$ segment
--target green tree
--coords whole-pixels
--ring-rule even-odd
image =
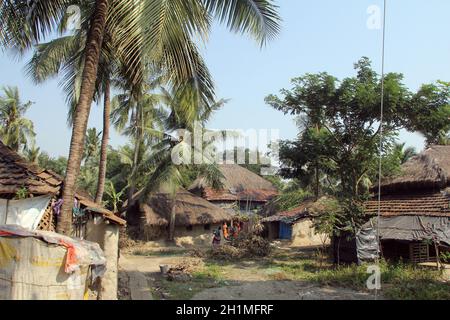
[[[57,174],[63,176],[65,173],[66,168],[67,164],[67,158],[61,156],[57,158],[53,158],[49,156],[49,154],[43,151],[38,155],[38,163],[40,167],[51,170]]]
[[[85,164],[90,162],[92,159],[96,159],[98,158],[100,153],[101,141],[100,137],[102,133],[98,132],[96,128],[88,128],[85,140],[84,155],[83,159],[84,157]]]
[[[161,95],[154,92],[162,82],[162,78],[158,76],[146,83],[141,83],[140,89],[135,85],[133,91],[128,90],[114,97],[112,101],[112,110],[111,118],[116,129],[130,138],[132,145],[132,154],[129,154],[130,149],[122,149],[123,152],[127,152],[128,154],[122,153],[122,159],[130,160],[131,171],[128,179],[128,205],[132,205],[133,198],[140,175],[139,176],[141,166],[148,153],[148,149],[155,143],[158,138],[162,138],[163,132],[163,124],[164,118],[168,116],[159,106],[162,98]]]
[[[27,160],[33,163],[38,164],[39,164],[39,162],[40,148],[35,145],[37,144],[34,143],[30,146],[32,147],[26,147],[24,151],[24,154]]]
[[[450,82],[438,81],[435,83],[422,85],[416,94],[414,94],[411,100],[411,107],[413,116],[410,119],[409,127],[413,130],[419,132],[425,137],[427,145],[438,144],[445,144],[446,138],[450,130]]]
[[[86,19],[91,12],[92,6],[84,2],[80,9],[82,23],[79,29],[72,34],[67,35],[67,26],[68,20],[65,16],[60,25],[60,37],[45,43],[37,45],[34,53],[27,65],[27,72],[36,83],[41,83],[62,73],[60,84],[66,94],[69,107],[68,120],[69,127],[73,125],[74,115],[80,94],[81,81],[84,64],[84,51],[86,47],[87,36],[90,26]],[[100,53],[99,64],[95,87],[94,101],[99,102],[103,98],[103,124],[101,145],[99,161],[98,179],[95,201],[101,203],[104,191],[106,176],[107,156],[110,126],[111,101],[110,97],[112,80],[120,70],[123,70],[114,39],[111,35],[112,30],[108,29],[104,37]]]
[[[154,146],[151,154],[143,167],[154,169],[147,176],[141,197],[145,200],[154,191],[164,191],[171,197],[172,207],[169,222],[168,239],[173,241],[175,222],[175,195],[179,188],[186,185],[194,179],[201,176],[214,188],[220,188],[222,184],[221,180],[223,176],[213,159],[202,152],[204,145],[200,151],[195,143],[188,142],[186,132],[194,133],[200,124],[202,135],[207,131],[204,127],[214,111],[222,106],[224,101],[209,104],[200,99],[198,90],[195,89],[195,83],[189,81],[188,83],[175,87],[171,91],[163,90],[163,96],[162,100],[169,112],[165,122],[165,130],[163,136]],[[174,159],[174,154],[181,155],[183,160],[178,163]],[[194,153],[202,154],[200,159],[195,159]],[[200,160],[200,164],[195,163]]]
[[[339,81],[326,73],[310,74],[292,80],[293,86],[292,90],[282,90],[283,99],[272,95],[267,97],[266,102],[277,110],[306,118],[304,127],[296,141],[284,141],[280,143],[281,174],[289,178],[296,178],[305,184],[309,184],[315,168],[319,168],[325,174],[332,177],[337,186],[336,193],[343,204],[347,229],[354,232],[359,224],[364,223],[364,216],[359,204],[366,198],[368,189],[366,181],[370,180],[371,172],[377,166],[380,136],[381,79],[373,69],[368,58],[363,57],[355,64],[356,76]],[[384,80],[385,92],[383,126],[383,154],[388,154],[391,149],[398,130],[403,127],[412,131],[417,123],[420,111],[427,104],[418,102],[418,95],[423,97],[433,110],[443,110],[447,109],[446,94],[440,91],[440,100],[434,97],[434,91],[428,92],[421,90],[414,96],[402,83],[403,75],[396,73],[387,73]]]
[[[25,114],[32,104],[30,101],[23,103],[20,98],[19,89],[16,87],[2,87],[3,94],[0,97],[0,138],[2,142],[16,151],[21,151],[27,147],[30,141],[34,141],[35,134],[33,124],[31,120],[24,118]]]
[[[107,202],[109,206],[113,212],[118,212],[119,207],[122,203],[123,201],[123,197],[125,190],[123,189],[119,191],[117,191],[112,181],[108,181],[107,184],[106,192],[107,196]]]

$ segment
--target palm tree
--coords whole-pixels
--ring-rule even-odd
[[[94,158],[98,157],[100,149],[101,144],[100,135],[102,134],[101,132],[97,132],[97,128],[89,128],[87,131],[85,142],[84,153],[84,158],[85,164],[89,162],[92,158]]]
[[[58,223],[58,233],[71,234],[72,203],[74,196],[76,180],[80,167],[91,104],[93,100],[101,50],[105,33],[111,27],[117,40],[119,53],[125,58],[130,78],[139,81],[139,71],[144,52],[151,53],[149,61],[163,66],[174,83],[181,84],[187,79],[196,78],[204,95],[213,94],[212,85],[207,69],[202,63],[192,37],[206,39],[209,32],[211,17],[216,17],[233,31],[251,34],[262,44],[275,35],[279,28],[279,17],[271,0],[162,0],[158,1],[114,0],[96,0],[90,19],[90,25],[84,52],[84,62],[79,95],[75,113],[67,168],[63,191],[63,204]],[[58,21],[64,16],[65,10],[72,1],[66,0],[42,0],[29,6],[17,1],[0,1],[0,43],[23,51],[55,29]]]
[[[149,82],[142,85],[140,90],[135,87],[133,92],[129,90],[114,97],[112,103],[112,117],[114,125],[117,130],[130,137],[133,145],[133,155],[131,158],[131,173],[128,179],[128,205],[132,205],[133,197],[136,190],[136,183],[140,167],[145,157],[146,150],[156,142],[163,134],[163,120],[166,116],[165,112],[158,106],[161,100],[161,96],[150,91],[155,91],[162,81],[162,77],[156,77]]]
[[[66,93],[68,105],[70,106],[68,117],[68,125],[73,126],[73,118],[80,93],[81,79],[84,63],[84,57],[83,53],[86,47],[87,34],[89,30],[89,24],[83,23],[80,29],[75,31],[73,35],[65,35],[46,43],[39,44],[27,66],[27,72],[34,82],[39,84],[51,78],[55,77],[61,72],[64,74],[60,82],[60,85]],[[95,202],[101,204],[105,186],[106,176],[107,156],[109,137],[110,118],[111,108],[110,94],[111,90],[111,79],[119,68],[117,60],[113,52],[115,46],[110,35],[106,33],[100,53],[99,65],[95,89],[94,101],[99,101],[103,97],[103,125],[99,164],[99,170],[97,182],[97,189],[95,197]],[[87,17],[91,9],[87,6],[84,6],[81,11],[82,17]],[[65,34],[67,21],[62,21],[60,28],[60,33]]]
[[[24,151],[25,156],[27,159],[29,161],[36,164],[39,164],[39,156],[41,155],[40,150],[40,148],[36,146],[34,142],[33,143],[31,146],[32,147],[27,147]]]
[[[184,129],[193,132],[196,125],[200,125],[203,134],[205,125],[215,110],[219,109],[223,105],[225,101],[222,100],[211,105],[204,103],[204,101],[198,97],[198,92],[195,88],[195,83],[189,82],[185,84],[175,87],[170,92],[162,88],[163,101],[170,112],[165,122],[165,132],[162,139],[154,145],[152,154],[147,163],[143,166],[153,168],[153,170],[146,180],[145,186],[141,195],[144,199],[157,190],[161,190],[169,194],[172,204],[171,212],[169,220],[169,225],[168,240],[172,241],[174,239],[175,217],[175,199],[177,191],[181,186],[189,184],[185,181],[187,177],[190,177],[192,172],[196,173],[196,177],[201,176],[214,188],[221,188],[222,184],[221,180],[223,176],[217,166],[209,155],[203,155],[201,150],[198,150],[196,144],[192,144],[185,140]],[[173,153],[180,151],[189,154],[196,152],[202,154],[201,164],[188,163],[179,165],[173,162]]]
[[[23,117],[26,112],[33,103],[29,101],[25,103],[21,102],[19,91],[17,87],[2,87],[3,94],[0,98],[0,138],[3,142],[14,150],[18,152],[21,148],[25,149],[27,146],[29,141],[34,139],[35,135],[34,131],[33,124],[30,120]]]
[[[439,135],[437,143],[439,145],[450,145],[450,133],[448,132],[441,132]]]
[[[408,161],[412,157],[417,155],[417,153],[414,147],[407,147],[405,148],[406,143],[394,143],[393,150],[393,154],[397,155],[400,161],[400,164],[403,164]]]

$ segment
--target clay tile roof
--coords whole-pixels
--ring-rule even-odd
[[[425,216],[446,217],[450,217],[450,198],[446,192],[441,192],[430,194],[397,195],[383,196],[381,199],[381,216],[387,216],[418,215]],[[370,215],[378,215],[378,199],[375,198],[364,203],[365,212]]]
[[[26,161],[11,149],[0,142],[0,194],[15,194],[20,188],[26,188],[31,194],[53,194],[58,192],[61,181],[56,180],[53,176],[37,166]]]
[[[278,194],[276,187],[272,183],[251,171],[237,164],[221,164],[219,168],[223,176],[222,182],[223,186],[223,190],[215,190],[207,185],[206,180],[203,178],[196,179],[193,184],[189,187],[189,191],[196,193],[201,193],[202,197],[210,201],[235,201],[237,200],[248,201],[266,202]]]
[[[22,188],[26,188],[30,194],[39,195],[47,194],[58,195],[63,182],[63,178],[50,170],[46,170],[38,167],[38,166],[27,161],[14,151],[5,145],[0,140],[0,196],[3,194],[14,194]],[[99,205],[95,204],[85,192],[81,190],[77,190],[75,197],[79,199],[82,204],[93,209],[97,212],[101,213],[107,219],[116,223],[124,225],[126,220],[116,217],[113,213]]]
[[[294,222],[302,218],[311,216],[315,214],[319,213],[325,209],[326,203],[325,205],[325,201],[332,198],[327,197],[323,197],[316,201],[314,200],[307,200],[303,201],[300,205],[292,209],[285,211],[280,212],[276,214],[263,219],[262,218],[262,222],[273,222],[282,221],[290,223],[290,222]]]

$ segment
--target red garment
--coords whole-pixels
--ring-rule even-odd
[[[74,270],[73,266],[77,265],[78,260],[77,262],[76,250],[73,244],[68,243],[61,239],[59,243],[63,246],[67,248],[67,254],[65,264],[65,271],[66,273],[70,273]]]

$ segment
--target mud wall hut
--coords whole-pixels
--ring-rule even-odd
[[[220,164],[219,168],[223,176],[222,182],[224,187],[218,191],[209,186],[204,178],[199,178],[187,189],[197,195],[202,197],[212,203],[225,209],[233,209],[241,213],[247,214],[251,212],[255,212],[262,208],[265,204],[278,194],[276,187],[270,182],[251,171],[237,164]]]
[[[27,161],[0,141],[0,224],[17,224],[32,231],[37,230],[56,231],[57,217],[62,203],[61,196],[63,178],[51,171],[43,169]],[[107,270],[102,280],[100,295],[102,299],[117,299],[117,282],[118,246],[119,228],[125,225],[125,221],[108,210],[97,204],[82,190],[77,190],[75,197],[73,213],[73,232],[72,236],[98,243],[104,252],[107,259]]]
[[[312,211],[317,210],[318,204],[313,200],[307,200],[299,206],[291,210],[279,212],[271,216],[265,218],[261,220],[265,228],[265,237],[271,240],[288,240],[292,246],[304,247],[324,245],[329,243],[327,235],[321,234],[314,229]]]
[[[175,210],[175,220],[174,239],[177,244],[184,245],[209,245],[212,240],[213,230],[219,227],[224,221],[229,223],[235,218],[233,214],[184,189],[179,189],[174,196],[166,192],[159,192],[143,198],[139,193],[135,195],[135,200],[133,205],[128,209],[127,213],[129,224],[129,234],[135,238],[146,241],[156,241],[168,239],[169,227],[169,223],[173,205]]]

